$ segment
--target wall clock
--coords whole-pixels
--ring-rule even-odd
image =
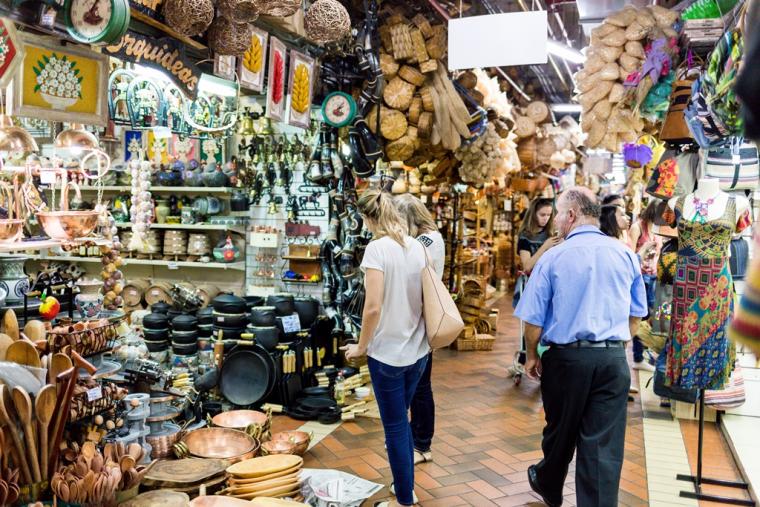
[[[343,92],[331,92],[325,99],[321,108],[323,117],[325,122],[334,127],[339,128],[348,125],[353,119],[356,114],[357,107],[353,97]]]
[[[130,9],[128,0],[67,0],[65,10],[67,30],[72,37],[79,42],[90,44],[110,44],[119,41],[126,32],[130,21]]]

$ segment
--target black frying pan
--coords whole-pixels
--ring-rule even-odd
[[[272,359],[264,349],[258,346],[247,347],[237,347],[224,359],[220,375],[219,387],[222,394],[228,401],[239,406],[248,406],[259,402],[268,394],[271,389],[274,366]]]

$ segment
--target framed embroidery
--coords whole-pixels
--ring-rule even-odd
[[[23,46],[16,31],[14,23],[6,18],[0,18],[0,87],[5,87],[15,74],[19,66],[23,60]]]
[[[294,50],[290,50],[290,73],[289,77],[290,103],[288,123],[294,126],[306,129],[310,123],[311,103],[314,87],[314,59],[304,54]]]
[[[267,94],[266,117],[279,121],[283,121],[284,117],[286,100],[285,99],[285,76],[286,54],[286,47],[280,40],[275,37],[271,37],[269,51],[268,81]]]
[[[213,73],[218,77],[229,80],[234,81],[235,75],[235,56],[229,55],[215,55],[214,60],[214,66]]]
[[[268,45],[268,33],[255,27],[251,27],[251,43],[248,49],[238,63],[238,75],[241,87],[260,93],[264,89],[265,63]]]
[[[9,113],[16,116],[33,117],[48,120],[106,126],[108,118],[107,103],[108,57],[80,47],[62,46],[55,39],[27,34],[20,34],[25,49],[23,60],[16,73],[10,89]]]

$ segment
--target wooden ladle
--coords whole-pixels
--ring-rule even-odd
[[[18,455],[22,472],[26,483],[31,483],[32,477],[27,460],[25,456],[25,450],[20,438],[18,429],[16,428],[14,419],[12,417],[11,412],[13,404],[10,392],[6,385],[0,385],[0,424],[9,427],[9,431]]]
[[[48,384],[41,389],[36,398],[35,403],[35,415],[38,427],[39,443],[39,453],[41,474],[43,480],[47,478],[48,458],[49,454],[48,449],[48,429],[54,413],[57,400],[56,386],[52,384]]]
[[[72,368],[73,364],[70,357],[61,353],[56,353],[51,357],[48,374],[48,382],[51,384],[55,384],[57,379],[60,374]]]
[[[31,464],[31,469],[35,483],[41,482],[41,476],[38,457],[37,448],[32,427],[32,403],[28,393],[24,389],[19,386],[15,386],[12,391],[13,402],[20,420],[24,429],[24,433],[27,446],[28,459]]]
[[[32,343],[24,340],[18,340],[9,346],[6,352],[6,361],[13,362],[24,365],[40,368],[41,364],[39,355],[36,349]]]
[[[8,309],[5,313],[3,319],[3,327],[5,334],[9,335],[14,341],[18,341],[20,338],[20,331],[18,322],[17,317],[13,309]]]

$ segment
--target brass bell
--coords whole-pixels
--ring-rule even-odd
[[[247,107],[242,117],[242,121],[240,123],[240,127],[238,133],[242,136],[249,136],[255,134],[253,119],[251,116],[250,112]]]
[[[291,221],[291,222],[295,220],[296,216],[295,210],[291,208],[291,209],[288,210],[288,220]]]
[[[271,215],[275,215],[278,213],[278,209],[277,204],[273,199],[269,204],[268,210],[268,214]]]

